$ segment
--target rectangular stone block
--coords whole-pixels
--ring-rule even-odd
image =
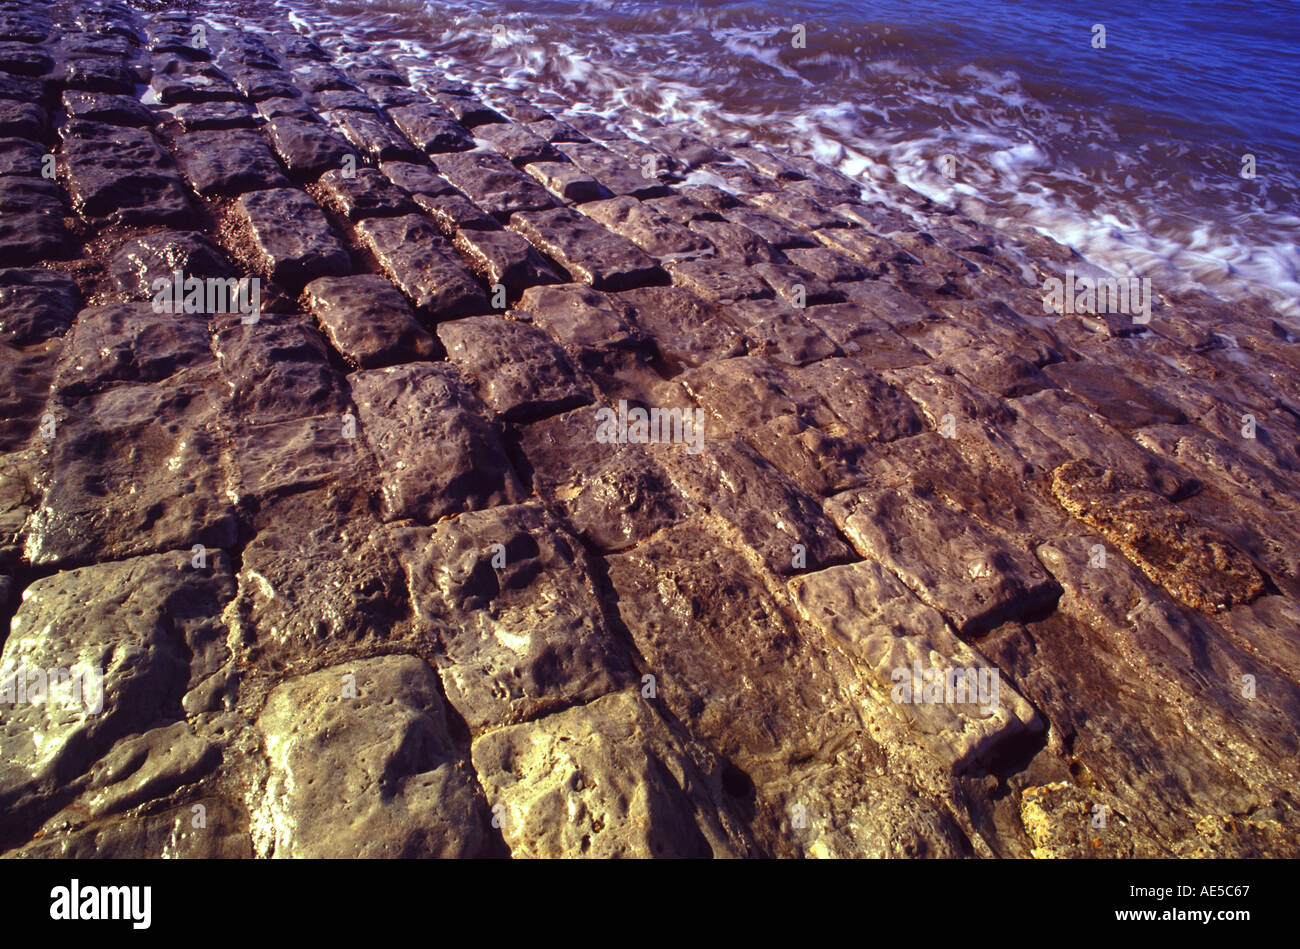
[[[460,367],[485,403],[494,411],[513,421],[521,421],[541,417],[590,403],[593,397],[590,387],[578,376],[564,352],[541,330],[527,324],[494,316],[481,316],[442,324],[437,328],[450,360]]]
[[[312,179],[329,170],[342,168],[345,157],[353,154],[353,148],[331,129],[317,121],[306,121],[296,115],[278,114],[267,123],[266,130],[277,153],[293,175],[303,179]]]
[[[282,173],[280,166],[259,134],[250,130],[223,130],[219,131],[194,131],[180,137],[176,144],[177,161],[197,192],[204,197],[233,196],[251,191],[286,187],[289,183]]]
[[[475,142],[468,130],[448,111],[432,103],[424,103],[388,109],[387,114],[403,133],[424,152],[433,154],[468,150],[475,147]]]
[[[428,524],[454,513],[522,502],[527,497],[507,456],[498,425],[488,420],[488,410],[451,366],[443,363],[412,365],[354,373],[348,379],[364,436],[376,459],[380,482],[381,513],[385,521],[412,519]]]
[[[514,299],[528,287],[561,282],[561,278],[554,270],[522,236],[510,231],[465,228],[457,231],[452,243],[469,264],[470,268],[491,288],[504,285],[509,299]]]
[[[713,252],[713,246],[699,235],[654,210],[650,206],[631,197],[624,196],[600,201],[592,201],[583,205],[580,211],[615,233],[630,240],[647,253],[660,261],[694,257]]]
[[[351,277],[315,279],[305,289],[307,301],[329,341],[338,352],[353,365],[368,369],[411,361],[432,359],[439,348],[426,330],[419,325],[407,301],[388,279],[378,275],[363,274]]]
[[[1010,620],[1028,619],[1049,613],[1062,591],[1029,551],[1017,549],[1013,542],[963,510],[916,491],[912,485],[901,485],[883,490],[862,489],[835,496],[827,502],[826,511],[863,556],[876,560],[899,577],[924,603],[944,613],[963,637],[974,637]]]
[[[662,281],[664,275],[656,262],[631,242],[612,233],[576,211],[568,208],[558,208],[549,211],[521,212],[511,216],[511,228],[524,236],[540,251],[563,266],[574,279],[602,290],[621,290]]]
[[[435,322],[490,311],[489,302],[482,289],[463,265],[429,218],[415,214],[389,218],[370,218],[357,224],[357,233],[378,260],[385,274],[398,286],[420,313]]]
[[[350,270],[349,255],[332,231],[322,209],[305,193],[294,189],[282,188],[248,193],[239,198],[234,205],[236,217],[247,227],[253,244],[253,254],[259,269],[273,281],[299,285],[315,277],[343,275]]]
[[[441,655],[437,667],[449,700],[475,733],[488,726],[532,719],[573,704],[586,702],[620,687],[630,679],[630,667],[605,625],[590,576],[589,560],[582,548],[540,504],[524,504],[469,512],[427,528],[406,528],[400,535],[409,552],[403,558],[415,608],[437,637]]]
[[[547,191],[531,178],[519,171],[502,154],[486,149],[439,155],[435,162],[438,170],[485,211],[501,219],[519,211],[532,211],[552,207],[555,203]]]
[[[908,722],[917,738],[937,757],[957,773],[989,763],[1009,745],[1044,727],[1034,708],[1003,679],[1000,670],[975,649],[955,637],[940,614],[919,601],[893,574],[874,561],[837,566],[790,580],[791,594],[805,621],[843,649],[866,674],[868,687],[878,702]]]
[[[596,180],[613,195],[626,195],[638,198],[651,198],[667,194],[668,190],[664,183],[653,177],[647,177],[640,166],[632,163],[601,145],[574,143],[564,143],[556,146],[573,164]]]
[[[403,136],[388,122],[378,115],[354,111],[336,111],[323,114],[323,118],[346,138],[361,154],[366,156],[374,163],[393,160],[402,161],[418,161],[423,157],[422,152]]]

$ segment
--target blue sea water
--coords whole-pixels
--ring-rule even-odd
[[[868,183],[902,183],[939,199],[980,207],[988,218],[1025,222],[1067,242],[1118,274],[1151,276],[1159,287],[1198,283],[1226,296],[1265,295],[1287,314],[1300,315],[1300,1],[1106,0],[806,0],[663,3],[574,0],[285,0],[315,32],[387,47],[418,67],[447,73],[482,88],[544,94],[614,117],[634,111],[686,123],[725,137],[777,144],[828,162]],[[955,179],[940,174],[939,158],[948,153],[959,158]],[[795,26],[803,26],[805,46],[793,44]],[[1250,155],[1256,176],[1242,177]]]

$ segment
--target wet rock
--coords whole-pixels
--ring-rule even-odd
[[[745,351],[744,335],[714,309],[692,294],[676,287],[643,287],[614,295],[610,298],[622,308],[626,319],[632,326],[654,339],[656,347],[668,362],[677,367],[699,365],[710,360],[740,355]]]
[[[839,419],[873,442],[889,441],[919,433],[924,430],[923,421],[911,402],[891,387],[878,375],[854,360],[846,358],[831,358],[791,372],[790,376],[809,389],[820,394],[826,403]]]
[[[801,315],[823,332],[847,354],[865,366],[878,370],[911,367],[927,363],[929,358],[883,320],[875,318],[859,303],[845,303],[804,308]]]
[[[813,240],[808,237],[805,231],[771,215],[741,207],[721,211],[722,215],[726,220],[744,227],[755,233],[773,247],[782,250],[791,248],[810,247],[814,246]]]
[[[63,155],[74,210],[85,219],[123,224],[142,224],[185,227],[193,221],[193,211],[181,182],[153,136],[148,131],[103,125],[82,124],[74,135],[65,140]]]
[[[189,102],[240,101],[240,92],[218,68],[208,63],[192,62],[173,57],[159,57],[161,64],[156,63],[150,87],[159,101],[168,106]]]
[[[243,421],[234,435],[233,450],[237,481],[233,492],[243,505],[258,508],[270,499],[331,485],[351,485],[370,482],[373,477],[369,457],[354,434],[355,416],[331,413],[322,415],[305,415],[277,422],[259,423],[256,415]]]
[[[42,169],[42,160],[46,150],[36,143],[20,139],[0,139],[0,177],[18,176],[23,177],[36,177]]]
[[[762,354],[780,363],[799,366],[843,354],[835,342],[816,325],[794,310],[777,301],[761,300],[743,300],[725,305],[722,310],[734,322],[743,327],[750,342],[749,351]]]
[[[122,740],[91,769],[90,790],[83,799],[86,811],[94,818],[125,810],[144,802],[164,797],[181,787],[202,778],[220,762],[221,755],[218,747],[197,736],[187,723],[178,722]]]
[[[1031,854],[1035,859],[1055,859],[1078,855],[1111,859],[1164,855],[1161,851],[1148,849],[1140,839],[1135,843],[1127,821],[1119,817],[1112,797],[1097,789],[1084,789],[1065,781],[1028,787],[1022,793],[1019,804],[1019,818],[1032,845]],[[1106,815],[1105,830],[1098,829],[1094,823],[1102,814]]]
[[[394,655],[339,665],[288,681],[272,692],[258,721],[272,770],[251,818],[257,853],[277,857],[483,857],[492,854],[488,810],[449,728],[444,703],[431,669],[416,657]],[[345,675],[355,684],[355,697],[341,697]]]
[[[681,519],[688,507],[685,497],[673,487],[663,470],[643,445],[602,442],[595,437],[603,419],[595,408],[582,408],[531,424],[522,431],[521,447],[532,470],[533,485],[539,496],[563,514],[582,537],[602,551],[615,551],[632,547],[658,530]]]
[[[974,636],[1010,619],[1039,615],[1052,610],[1061,589],[1029,552],[1024,552],[988,525],[907,484],[882,490],[862,489],[835,496],[827,504],[827,512],[863,556],[876,560],[899,577],[923,602],[941,611],[964,637]]]
[[[566,201],[583,202],[609,197],[609,192],[592,177],[568,162],[536,162],[526,166],[524,170],[555,195]]]
[[[998,668],[952,633],[941,614],[923,604],[892,573],[873,560],[834,567],[791,580],[792,596],[804,619],[849,653],[869,675],[869,687],[881,705],[907,720],[917,737],[946,765],[958,771],[987,764],[1007,746],[1044,727],[1035,710],[1001,678]]]
[[[448,358],[462,370],[484,402],[494,411],[514,422],[541,417],[590,403],[593,397],[590,388],[575,372],[567,356],[543,331],[526,324],[493,316],[481,316],[439,324],[438,334],[447,350]]]
[[[31,43],[39,43],[46,39],[49,34],[52,24],[49,17],[33,10],[8,8],[0,16],[0,34],[12,42]]]
[[[437,170],[485,211],[503,220],[515,212],[539,210],[552,207],[555,203],[546,190],[529,177],[518,170],[501,154],[486,148],[439,155],[435,160]]]
[[[905,264],[917,264],[917,260],[888,239],[865,229],[841,229],[837,228],[813,232],[817,240],[829,249],[857,261],[875,275],[897,272],[897,268]]]
[[[464,267],[428,217],[413,214],[390,218],[369,218],[357,224],[357,234],[378,260],[385,274],[400,288],[417,310],[434,321],[487,312],[490,308],[483,290]]]
[[[1052,381],[1078,398],[1121,430],[1126,431],[1162,423],[1181,424],[1188,420],[1181,411],[1129,379],[1117,375],[1106,367],[1086,362],[1062,362],[1045,368],[1044,372]]]
[[[184,278],[225,279],[232,276],[233,271],[217,247],[200,232],[160,230],[125,242],[114,254],[108,265],[109,272],[118,290],[130,300],[153,300],[160,292],[155,282],[163,279],[173,285],[175,272],[181,272]],[[196,312],[207,312],[204,307]]]
[[[581,284],[566,284],[554,287],[535,287],[527,290],[514,306],[513,317],[530,322],[547,332],[561,344],[579,370],[589,374],[600,388],[612,383],[617,387],[615,379],[656,378],[650,366],[657,359],[653,341],[629,323],[619,305],[608,295]]]
[[[291,60],[301,60],[323,62],[328,62],[329,56],[321,46],[316,41],[297,33],[275,37],[276,48],[280,54]]]
[[[696,220],[711,220],[725,224],[717,212],[685,194],[674,193],[663,197],[651,199],[643,202],[647,207],[680,224],[687,225]],[[739,227],[737,224],[728,226]]]
[[[1172,500],[1178,500],[1197,492],[1200,483],[1186,470],[1164,457],[1156,455],[1121,435],[1100,417],[1058,389],[1046,389],[1031,395],[1009,401],[1019,420],[1011,430],[1016,443],[1028,445],[1044,437],[1059,446],[1061,456],[1051,467],[1072,459],[1092,461]]]
[[[317,125],[324,125],[323,121],[317,113],[304,101],[298,98],[281,96],[262,100],[257,103],[257,109],[260,116],[268,122],[282,118],[293,119]]]
[[[758,833],[771,821],[784,822],[778,804],[766,802],[766,786],[789,779],[791,755],[808,765],[825,758],[827,748],[855,744],[860,727],[854,707],[844,701],[822,645],[799,633],[791,616],[735,548],[687,522],[662,530],[630,551],[608,557],[610,582],[616,592],[619,612],[654,682],[657,701],[725,761],[721,778],[734,800],[761,813],[750,825]],[[778,844],[772,849],[785,850],[790,844]]]
[[[870,270],[848,257],[827,248],[791,248],[784,252],[787,259],[795,266],[814,275],[817,279],[833,285],[854,283],[872,278],[873,274]]]
[[[661,260],[697,256],[712,252],[713,246],[702,237],[654,210],[644,203],[625,196],[602,201],[593,201],[583,205],[582,212],[615,233],[630,240],[650,255]]]
[[[184,369],[210,363],[212,359],[206,320],[202,315],[161,312],[149,303],[130,303],[86,309],[77,314],[75,326],[65,339],[54,386],[59,399],[70,402],[117,384],[157,382],[169,378]]]
[[[1053,719],[1053,728],[1073,737],[1074,753],[1091,773],[1110,773],[1131,814],[1142,815],[1165,842],[1192,834],[1195,813],[1248,813],[1274,797],[1275,788],[1293,783],[1293,766],[1283,763],[1297,746],[1294,710],[1300,695],[1266,665],[1211,632],[1197,615],[1180,607],[1113,550],[1102,562],[1096,555],[1101,536],[1076,534],[1040,545],[1036,553],[1065,589],[1057,612],[1034,637],[1033,652],[1049,656],[1050,664],[1032,669],[1022,648],[1007,658],[1028,696]],[[1254,675],[1261,687],[1253,699],[1243,692],[1243,676]],[[1121,687],[1136,682],[1150,683],[1136,694]]]
[[[560,282],[561,278],[524,238],[510,231],[464,228],[457,231],[452,243],[469,264],[471,269],[490,287],[504,286],[510,297],[516,297],[529,287]]]
[[[71,239],[64,226],[63,219],[64,210],[57,184],[43,179],[9,176],[0,180],[0,248],[5,254],[6,262],[18,265],[32,263],[42,259],[64,257],[71,244]]]
[[[593,699],[625,684],[630,672],[603,619],[590,578],[590,564],[584,551],[539,504],[526,504],[466,513],[428,528],[409,528],[401,531],[411,594],[419,616],[429,624],[439,643],[438,670],[449,700],[474,732],[492,724],[510,724]]]
[[[222,551],[211,551],[205,569],[193,569],[189,550],[79,568],[35,581],[26,589],[0,658],[5,675],[36,670],[63,670],[55,685],[28,694],[8,710],[0,728],[4,764],[0,768],[0,794],[10,818],[3,835],[12,846],[15,836],[29,837],[35,825],[59,807],[59,787],[70,785],[119,739],[182,718],[180,699],[192,677],[205,671],[201,659],[210,644],[224,639],[225,628],[217,618],[234,591],[229,562]],[[39,683],[27,674],[29,687]]]
[[[716,361],[681,374],[678,380],[695,399],[721,422],[725,419],[737,431],[752,430],[781,415],[799,415],[818,425],[828,425],[835,419],[818,390],[805,385],[762,357],[749,356]]]
[[[373,118],[378,118],[379,112],[377,105],[370,97],[359,91],[347,90],[326,90],[321,92],[308,94],[307,101],[312,107],[323,113],[335,111],[354,111],[364,113]]]
[[[57,433],[49,443],[48,460],[41,477],[42,501],[29,524],[25,555],[32,564],[56,564],[94,559],[118,559],[164,549],[188,549],[197,542],[223,548],[233,544],[236,524],[233,508],[226,494],[227,480],[217,447],[218,412],[212,398],[212,382],[183,382],[148,385],[116,385],[68,410],[56,408]]]
[[[511,227],[523,235],[539,250],[565,267],[574,279],[602,290],[621,290],[662,280],[662,272],[654,260],[629,241],[611,233],[577,212],[567,208],[560,208],[555,210],[514,214],[511,219]]]
[[[756,194],[749,202],[762,210],[782,219],[800,229],[814,229],[852,226],[852,222],[808,197],[788,190]]]
[[[356,168],[350,176],[339,170],[333,170],[322,175],[319,182],[329,206],[339,214],[354,222],[370,217],[394,216],[414,213],[418,210],[407,195],[379,171],[372,168]]]
[[[527,123],[530,129],[541,138],[553,144],[565,142],[585,143],[591,140],[569,123],[553,119],[541,119]]]
[[[430,102],[388,109],[387,114],[403,133],[424,152],[434,154],[469,150],[475,147],[475,142],[468,130],[448,111]]]
[[[644,175],[641,168],[602,146],[594,144],[564,143],[557,147],[573,164],[599,182],[607,191],[616,196],[629,196],[642,199],[661,196],[668,193],[666,186],[656,178]]]
[[[23,346],[41,342],[64,333],[71,324],[79,307],[80,295],[75,282],[63,274],[41,269],[7,268],[0,270],[0,333],[5,341],[14,345]]]
[[[730,523],[769,571],[783,576],[849,559],[852,555],[816,502],[801,491],[747,443],[709,431],[707,424],[698,438],[703,447],[697,454],[686,451],[688,446],[674,445],[655,453],[676,487],[701,506]]]
[[[54,61],[47,53],[38,47],[22,42],[0,42],[0,71],[21,76],[41,76],[51,71],[54,66]]]
[[[374,162],[395,160],[400,161],[418,161],[422,156],[421,151],[414,146],[389,123],[379,116],[355,111],[336,111],[323,114],[326,121],[340,132],[359,152],[367,156]]]
[[[693,758],[700,752],[684,747],[646,701],[633,692],[618,692],[536,722],[499,729],[475,740],[472,758],[489,800],[499,805],[503,836],[515,857],[725,857],[745,855],[747,849],[731,821],[718,815],[719,805]]]
[[[310,92],[319,93],[328,90],[341,90],[356,91],[356,88],[341,71],[333,66],[321,61],[313,61],[313,59],[293,61],[291,72],[294,81]]]
[[[238,129],[251,131],[255,126],[253,112],[243,103],[221,102],[183,104],[171,110],[177,121],[186,132],[197,131],[213,131]]]
[[[454,238],[459,231],[469,230],[500,231],[500,223],[472,202],[464,195],[448,185],[445,192],[434,194],[416,194],[414,201],[444,234]]]
[[[44,409],[51,387],[61,342],[55,338],[20,349],[0,342],[0,445],[0,449],[10,451],[22,448],[45,420]]]
[[[195,34],[188,22],[170,22],[158,20],[148,25],[146,32],[146,39],[149,50],[155,54],[176,53],[188,59],[208,61],[212,58],[211,52]]]
[[[232,415],[244,425],[263,424],[315,416],[332,415],[340,419],[349,409],[340,378],[329,363],[326,344],[302,316],[264,316],[256,323],[230,322],[219,328],[213,341]]]
[[[318,278],[307,285],[305,292],[311,309],[333,347],[354,365],[368,369],[409,361],[432,359],[436,350],[434,340],[416,321],[413,313],[399,291],[385,278],[375,275],[359,275],[345,278]]]
[[[469,127],[474,127],[492,123],[500,123],[505,121],[504,117],[481,102],[469,96],[442,92],[435,96],[437,103],[453,115],[456,120]]]
[[[478,140],[485,141],[503,154],[516,165],[521,166],[537,162],[552,162],[561,161],[563,157],[550,143],[539,137],[522,124],[512,122],[504,123],[480,124],[473,133]]]
[[[177,143],[178,162],[198,193],[205,197],[234,196],[251,191],[286,187],[288,183],[274,157],[258,133],[251,131],[232,130],[228,131],[197,131],[181,136]]]
[[[1152,582],[1161,585],[1186,606],[1208,612],[1222,611],[1236,603],[1248,602],[1264,592],[1265,580],[1255,566],[1222,534],[1205,526],[1166,499],[1090,462],[1069,462],[1052,473],[1052,493],[1065,509],[1099,532],[1124,553]]]
[[[354,154],[352,147],[326,126],[299,116],[278,111],[270,119],[266,128],[276,152],[292,174],[305,178],[314,178],[327,171],[341,168],[347,156]]]
[[[977,345],[968,346],[946,355],[941,362],[961,374],[968,382],[1001,397],[1012,398],[1030,394],[1053,385],[1053,381],[1032,363],[1016,355],[989,346]]]
[[[493,102],[496,108],[501,114],[518,123],[527,123],[553,120],[554,116],[528,98],[506,92],[499,92],[493,95]]]
[[[791,264],[761,263],[752,265],[752,272],[763,279],[775,292],[778,297],[796,307],[843,302],[845,298],[843,294],[819,278],[812,272]]]
[[[307,194],[287,187],[246,193],[236,201],[234,207],[251,234],[257,266],[267,276],[276,282],[301,283],[314,277],[344,274],[350,269],[348,254],[332,232],[324,213]]]
[[[411,194],[436,196],[457,193],[455,188],[444,178],[437,173],[431,166],[406,162],[383,162],[380,167],[381,171],[399,188]]]
[[[404,366],[352,374],[348,379],[364,435],[379,464],[381,511],[386,521],[409,518],[430,524],[449,514],[522,501],[525,496],[506,454],[497,425],[487,419],[487,410],[450,365],[438,364]]]
[[[665,127],[645,131],[644,134],[670,154],[690,168],[717,161],[725,160],[725,155],[698,137],[675,129]]]
[[[229,611],[233,641],[240,643],[245,663],[255,668],[293,672],[375,653],[377,646],[391,647],[411,639],[411,612],[401,566],[387,534],[350,489],[326,488],[263,499],[256,536],[244,547],[236,609]],[[354,484],[355,471],[343,483]]]
[[[729,262],[707,258],[693,260],[673,261],[666,265],[675,285],[681,286],[707,301],[721,305],[741,300],[772,298],[772,290],[759,278]]]
[[[0,100],[0,136],[39,140],[44,138],[48,130],[48,116],[44,109],[33,103],[25,103]]]

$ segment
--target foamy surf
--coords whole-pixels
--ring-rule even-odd
[[[900,19],[890,4],[711,4],[664,8],[642,3],[427,3],[420,0],[331,0],[310,6],[283,0],[310,34],[328,44],[362,43],[395,56],[417,79],[450,77],[485,95],[527,91],[636,127],[635,112],[688,127],[705,137],[732,143],[749,139],[816,159],[860,180],[867,194],[890,200],[899,184],[998,226],[1027,225],[1071,246],[1118,277],[1151,277],[1163,292],[1198,287],[1227,299],[1263,298],[1282,314],[1300,319],[1300,218],[1293,212],[1300,185],[1291,156],[1293,132],[1284,129],[1258,146],[1261,165],[1250,181],[1237,174],[1246,134],[1185,114],[1167,122],[1134,106],[1134,90],[1124,89],[1108,103],[1106,86],[1033,75],[1032,52],[988,47],[978,63],[957,61],[969,51],[953,33],[972,26],[940,6],[910,5],[912,16]],[[806,49],[791,47],[791,24],[803,20],[808,33]],[[1108,67],[1128,50],[1090,50],[1081,34],[1078,57],[1113,52]],[[944,174],[943,160],[954,155],[954,174]],[[1049,43],[1035,34],[1026,43]]]

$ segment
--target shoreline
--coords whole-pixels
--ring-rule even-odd
[[[99,713],[71,717],[29,694],[6,705],[0,737],[0,850],[9,856],[1108,856],[1295,856],[1300,737],[1300,383],[1300,340],[1269,307],[1146,286],[1079,310],[1078,288],[1110,275],[1029,228],[999,230],[909,191],[894,205],[863,197],[860,182],[804,157],[706,139],[645,117],[627,130],[547,97],[481,99],[450,78],[416,86],[394,62],[355,49],[345,56],[287,28],[274,37],[203,27],[202,12],[147,12],[117,4],[1,2],[0,74],[0,282],[0,594],[4,668],[69,669],[95,658],[104,688]],[[257,314],[176,304],[186,287],[232,289],[252,279]],[[896,698],[901,670],[922,697]]]

